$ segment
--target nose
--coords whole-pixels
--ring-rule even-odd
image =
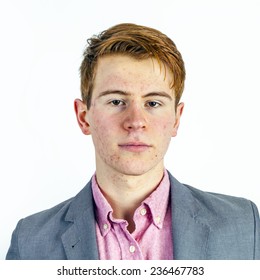
[[[140,130],[144,130],[147,126],[147,121],[145,115],[144,109],[139,106],[136,104],[132,104],[126,111],[126,115],[123,122],[124,129],[131,131]]]

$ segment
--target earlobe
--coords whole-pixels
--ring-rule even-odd
[[[80,99],[76,99],[74,102],[74,108],[76,115],[77,121],[81,130],[85,135],[89,135],[91,134],[90,130],[90,126],[87,120],[87,114],[88,112],[86,104],[81,100]]]
[[[177,132],[180,124],[180,120],[184,107],[184,103],[179,103],[176,109],[175,120],[175,121],[173,129],[172,137],[173,137],[177,136]]]

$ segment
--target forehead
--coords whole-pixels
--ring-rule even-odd
[[[118,85],[133,86],[142,85],[148,87],[149,85],[153,87],[161,87],[171,90],[171,85],[173,77],[171,73],[168,68],[163,63],[159,63],[155,58],[139,59],[139,60],[131,57],[127,55],[115,54],[117,55],[107,55],[99,58],[96,68],[95,75],[94,83],[94,87],[104,86],[108,86],[112,84]]]

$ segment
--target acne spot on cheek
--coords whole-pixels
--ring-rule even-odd
[[[112,162],[116,162],[120,160],[120,156],[116,155],[111,155],[110,158],[111,163]]]

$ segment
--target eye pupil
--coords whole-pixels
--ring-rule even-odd
[[[149,102],[149,103],[151,107],[154,107],[158,104],[156,102],[153,101]]]
[[[113,105],[119,105],[120,104],[120,100],[114,100],[112,101]]]

